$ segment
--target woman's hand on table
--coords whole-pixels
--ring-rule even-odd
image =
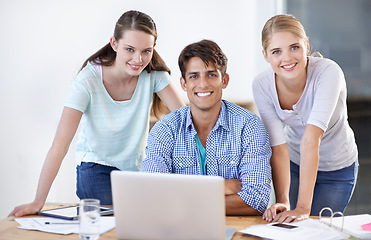
[[[265,221],[270,222],[274,221],[277,216],[277,214],[284,212],[289,210],[289,206],[285,204],[281,203],[278,203],[274,204],[264,212],[263,216],[263,220],[267,220]]]
[[[43,204],[39,204],[39,203],[32,202],[32,203],[22,205],[15,207],[13,211],[8,215],[8,217],[13,216],[17,217],[21,217],[27,215],[32,215],[37,213],[43,206]]]
[[[287,210],[289,209],[287,205],[279,203],[277,203],[273,205],[268,209],[267,209],[263,216],[263,219],[269,222],[287,223],[292,222],[300,221],[309,218],[310,212],[310,210],[303,209],[301,208],[297,208],[293,210]]]

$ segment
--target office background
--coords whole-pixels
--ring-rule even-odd
[[[108,42],[117,20],[123,12],[133,9],[142,11],[150,15],[157,24],[158,38],[156,49],[164,59],[172,71],[173,80],[180,94],[186,99],[186,95],[179,86],[180,75],[177,64],[177,58],[183,47],[192,42],[207,38],[217,42],[229,58],[228,71],[231,77],[230,84],[224,92],[224,98],[236,102],[253,102],[251,87],[253,77],[259,72],[269,66],[264,60],[261,53],[260,32],[267,19],[276,14],[288,11],[299,15],[305,27],[311,24],[306,10],[314,10],[308,7],[309,0],[294,1],[276,0],[194,0],[183,1],[163,0],[154,1],[150,0],[131,1],[125,0],[83,0],[73,1],[37,0],[33,1],[15,0],[0,3],[0,28],[2,37],[0,41],[0,77],[1,81],[0,94],[0,142],[1,146],[0,157],[0,218],[4,218],[17,205],[30,202],[34,199],[39,176],[44,159],[52,142],[65,101],[69,93],[71,80],[76,76],[84,60]],[[75,202],[79,200],[75,195],[75,166],[74,155],[76,136],[48,195],[47,202]],[[366,135],[364,127],[370,128],[369,120],[362,119],[360,130],[364,135],[362,139],[368,143],[364,159],[370,159],[370,137]],[[337,9],[338,4],[331,9],[324,9],[312,16],[324,15]],[[368,198],[365,204],[367,210],[371,200],[370,188],[367,183],[366,192]],[[317,26],[326,25],[326,21],[319,24],[315,23],[308,33],[309,37]],[[371,92],[360,85],[360,89],[370,96]],[[350,22],[346,28],[355,28],[356,22]],[[358,206],[363,196],[358,196],[354,204]],[[368,1],[353,0],[349,2],[363,3]],[[343,17],[343,22],[350,18]],[[355,213],[361,208],[354,208]],[[320,39],[314,43],[322,43]],[[362,104],[358,107],[362,108],[366,105]],[[335,0],[324,0],[330,2]],[[367,40],[371,37],[369,33]]]

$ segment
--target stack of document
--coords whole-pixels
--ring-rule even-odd
[[[52,233],[61,234],[68,234],[79,233],[79,226],[78,221],[64,220],[55,218],[43,217],[38,217],[34,218],[16,218],[15,221],[20,224],[19,228],[29,230],[35,230]],[[114,228],[115,226],[115,217],[100,217],[100,235]]]

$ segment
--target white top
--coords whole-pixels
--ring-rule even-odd
[[[318,170],[323,171],[331,171],[340,169],[351,165],[358,158],[358,151],[355,141],[354,134],[347,121],[346,90],[346,84],[344,75],[341,69],[334,61],[323,58],[308,57],[307,80],[304,91],[297,103],[293,106],[293,110],[285,110],[281,109],[278,98],[275,81],[275,73],[271,68],[256,76],[253,82],[253,90],[255,101],[264,124],[270,136],[270,140],[271,146],[287,143],[290,155],[290,160],[297,164],[300,164],[300,142],[307,124],[311,124],[321,128],[324,132],[319,151],[319,165]]]
[[[72,82],[72,90],[65,106],[81,111],[83,115],[81,120],[79,138],[76,147],[76,160],[77,164],[83,162],[96,162],[105,165],[111,165],[123,170],[139,170],[145,154],[144,151],[149,128],[150,107],[152,105],[153,93],[160,91],[166,87],[170,81],[170,76],[167,72],[159,71],[153,71],[150,73],[143,71],[139,76],[136,88],[130,101],[124,105],[116,103],[110,96],[104,86],[101,75],[91,63],[88,63],[86,67],[80,71],[76,78]]]

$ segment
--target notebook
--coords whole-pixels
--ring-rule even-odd
[[[116,235],[118,239],[171,239],[175,240],[182,239],[198,239],[202,240],[209,239],[224,240],[226,232],[225,223],[225,212],[224,181],[223,177],[213,176],[185,175],[120,171],[112,171],[111,176],[114,214],[116,221]]]

